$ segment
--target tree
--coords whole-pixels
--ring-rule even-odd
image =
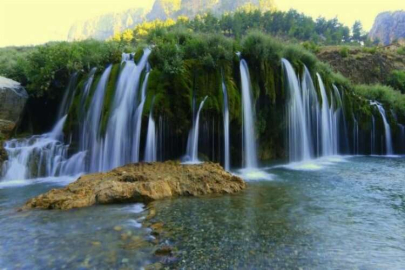
[[[355,22],[352,28],[352,41],[359,42],[364,41],[364,33],[362,25],[363,24],[359,21],[355,21]]]

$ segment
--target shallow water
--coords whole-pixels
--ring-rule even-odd
[[[182,198],[160,201],[152,204],[157,214],[151,222],[163,222],[166,233],[161,241],[173,245],[176,261],[168,267],[190,269],[402,269],[405,265],[405,158],[351,157],[316,161],[308,166],[271,166],[265,172],[273,177],[270,181],[250,181],[246,191],[237,195],[196,198]],[[140,222],[147,214],[141,204],[100,206],[68,211],[38,211],[20,212],[16,211],[27,199],[51,189],[68,183],[75,178],[49,178],[29,181],[0,182],[0,268],[17,269],[87,269],[125,268],[136,269],[157,260],[153,255],[155,248],[150,243],[150,230],[142,227]]]
[[[197,199],[193,198],[184,198],[155,202],[154,206],[157,211],[156,221],[163,222],[170,233],[168,239],[176,248],[179,261],[173,268],[198,269],[301,269],[405,269],[405,160],[400,158],[352,157],[344,160],[339,159],[316,162],[317,171],[311,165],[308,170],[301,171],[296,168],[278,167],[268,170],[274,177],[274,181],[250,182],[246,191],[238,195]]]
[[[115,269],[123,267],[138,268],[153,261],[153,247],[147,242],[150,240],[149,229],[143,228],[140,222],[146,215],[143,204],[114,205],[110,206],[100,206],[68,211],[45,211],[39,210],[23,212],[15,211],[20,207],[30,198],[53,188],[57,188],[74,180],[76,178],[48,178],[33,180],[0,182],[0,269],[88,269]]]

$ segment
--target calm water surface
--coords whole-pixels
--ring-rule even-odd
[[[161,241],[173,246],[175,259],[171,261],[170,268],[199,269],[405,269],[405,158],[352,157],[340,162],[323,163],[319,170],[295,170],[283,167],[273,167],[267,171],[274,176],[272,181],[250,181],[246,191],[238,195],[197,198],[181,198],[156,202],[149,206],[157,210],[152,222],[162,222],[166,232]],[[138,269],[146,264],[156,262],[150,230],[140,225],[148,212],[139,204],[104,206],[68,211],[43,211],[15,212],[27,199],[48,190],[65,184],[74,179],[47,179],[42,181],[9,183],[0,182],[0,269],[59,269],[63,268],[96,269],[115,268]]]

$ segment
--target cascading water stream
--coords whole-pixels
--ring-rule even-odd
[[[87,140],[85,137],[87,133],[86,130],[86,112],[85,107],[86,101],[90,93],[91,88],[93,83],[95,73],[97,69],[93,68],[90,72],[87,80],[84,85],[82,93],[80,100],[80,104],[79,123],[79,148],[82,150],[87,150],[86,146],[85,144]]]
[[[359,127],[358,122],[354,115],[353,116],[353,124],[354,122],[353,129],[353,153],[356,155],[360,154],[359,153]]]
[[[205,102],[208,97],[207,95],[202,101],[197,112],[192,129],[191,129],[189,134],[187,146],[186,163],[191,163],[191,164],[195,163],[199,163],[198,156],[198,151],[199,131],[199,124],[200,114]]]
[[[72,104],[76,89],[76,86],[78,75],[76,71],[70,78],[68,85],[63,96],[61,105],[59,109],[57,117],[57,121],[67,114],[69,109],[71,105]]]
[[[8,156],[8,160],[3,164],[4,180],[20,180],[40,177],[44,177],[64,175],[75,175],[84,172],[84,161],[85,153],[80,152],[68,158],[67,152],[69,145],[63,144],[63,127],[68,115],[64,115],[57,123],[51,132],[41,135],[37,135],[24,139],[14,139],[6,142],[5,146]]]
[[[133,141],[133,145],[132,160],[134,162],[139,162],[140,148],[141,127],[143,110],[146,99],[146,92],[149,75],[149,71],[147,71],[142,87],[141,92],[141,101],[135,113],[135,133]],[[147,69],[149,69],[148,66]]]
[[[385,134],[386,155],[393,155],[393,149],[392,142],[391,129],[386,117],[386,113],[385,110],[381,104],[377,102],[372,102],[369,104],[377,106],[378,109],[380,113],[384,124]]]
[[[306,161],[312,158],[311,150],[312,146],[310,138],[310,124],[309,111],[309,95],[305,97],[305,101],[308,102],[307,106],[304,106],[304,99],[301,93],[301,89],[298,78],[292,66],[288,60],[282,58],[282,63],[287,81],[288,89],[288,96],[289,100],[287,105],[289,144],[289,153],[290,161],[294,162],[299,161]],[[305,85],[305,93],[308,93],[307,83]]]
[[[223,101],[223,115],[224,135],[224,166],[225,170],[229,171],[230,169],[230,141],[229,143],[230,138],[229,125],[229,114],[228,99],[228,95],[226,86],[224,80],[222,81]]]
[[[250,77],[248,66],[245,60],[242,59],[240,62],[240,67],[242,90],[243,118],[243,135],[244,165],[246,169],[254,169],[258,167],[257,155],[257,151],[255,129],[255,118],[253,108]]]
[[[321,94],[322,99],[321,114],[321,130],[320,128],[321,136],[321,150],[322,156],[330,156],[338,154],[337,145],[337,134],[336,126],[334,122],[334,107],[329,106],[328,96],[327,96],[325,87],[321,77],[318,73],[317,75]],[[333,99],[331,94],[331,102],[333,105]]]
[[[371,155],[374,155],[376,151],[375,150],[376,135],[375,118],[373,114],[372,116],[372,127],[371,134],[371,138],[370,142],[371,140],[370,151]]]
[[[305,118],[307,122],[308,128],[308,135],[310,139],[310,145],[311,156],[320,156],[320,125],[319,121],[320,117],[320,109],[317,92],[314,85],[311,74],[304,64],[304,70],[301,83],[303,102],[304,109],[305,113]]]
[[[100,129],[101,117],[105,94],[106,89],[109,77],[111,72],[112,67],[111,65],[106,68],[101,77],[96,88],[88,111],[85,120],[82,136],[83,140],[81,144],[83,148],[80,150],[88,152],[90,162],[88,171],[93,172],[97,172],[100,166],[99,161],[100,152],[102,143],[102,139],[100,135]]]
[[[157,140],[156,127],[155,122],[153,118],[153,105],[154,101],[152,101],[152,105],[151,105],[148,123],[147,137],[145,149],[145,162],[156,162],[157,160]]]
[[[405,126],[401,124],[398,124],[400,131],[400,138],[399,136],[400,142],[400,153],[405,154]]]
[[[123,63],[125,66],[121,72],[118,81],[109,119],[100,157],[100,166],[97,171],[106,171],[130,162],[134,162],[133,149],[133,139],[136,124],[135,117],[137,100],[139,86],[141,82],[141,75],[147,64],[147,60],[151,52],[147,47],[144,53],[138,64],[135,63],[130,55],[123,54]]]

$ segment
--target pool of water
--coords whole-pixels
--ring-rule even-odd
[[[143,204],[135,204],[104,206],[99,206],[67,211],[46,211],[40,210],[21,212],[17,211],[28,199],[54,188],[59,188],[77,178],[47,178],[34,180],[0,182],[0,269],[117,269],[122,268],[137,269],[156,260],[153,256],[154,247],[150,242],[150,230],[142,227],[141,221],[147,216]]]
[[[352,157],[343,159],[322,160],[315,162],[315,166],[306,166],[307,170],[280,166],[272,167],[267,171],[273,175],[273,181],[250,182],[246,191],[233,196],[200,198],[181,198],[152,203],[157,212],[156,221],[163,222],[165,228],[169,233],[167,238],[176,248],[176,252],[179,259],[174,268],[195,269],[390,269],[405,269],[405,160],[400,158]]]
[[[196,198],[180,198],[154,202],[148,207],[156,209],[156,216],[150,221],[163,223],[164,233],[160,241],[172,246],[175,259],[169,264],[168,268],[200,269],[405,269],[405,158],[351,157],[323,160],[304,166],[270,166],[265,171],[272,179],[264,181],[256,180],[249,182],[247,190],[237,195]],[[153,238],[148,228],[142,227],[141,223],[148,213],[142,204],[100,206],[68,211],[37,211],[20,212],[16,211],[26,200],[50,189],[65,185],[76,178],[48,179],[0,182],[0,269],[88,269],[138,269],[157,260],[153,254],[156,248],[151,242]]]

